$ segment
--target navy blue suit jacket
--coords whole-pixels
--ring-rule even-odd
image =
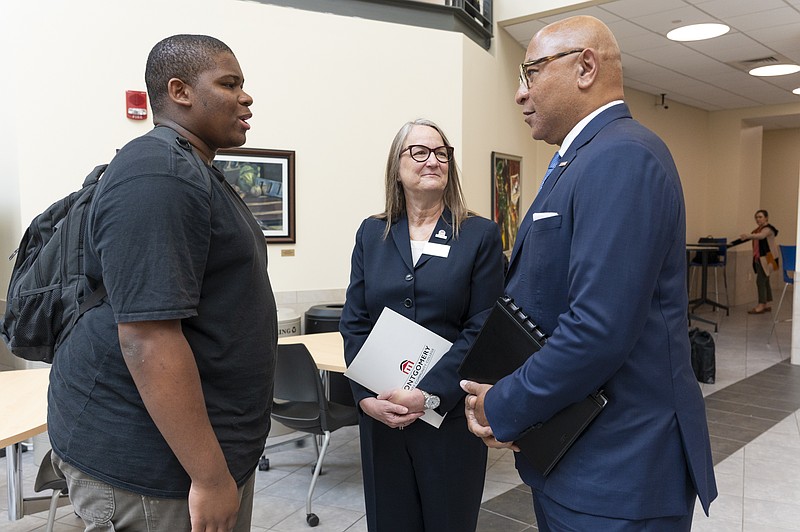
[[[453,237],[449,211],[445,210],[429,241],[450,246],[448,258],[422,254],[415,267],[412,263],[408,222],[405,216],[393,224],[387,239],[382,237],[386,221],[374,218],[365,219],[358,231],[352,256],[351,277],[340,322],[340,330],[343,336],[346,362],[350,364],[363,344],[383,309],[387,307],[420,324],[452,342],[453,346],[419,383],[419,388],[440,397],[439,413],[451,412],[448,417],[463,416],[463,392],[457,370],[470,344],[481,327],[485,310],[490,308],[503,291],[503,260],[499,229],[495,223],[477,216],[469,217],[462,223],[458,238]],[[351,381],[356,403],[365,398],[376,394]],[[440,231],[446,238],[439,238]]]
[[[615,105],[596,116],[571,144],[525,215],[510,262],[506,291],[550,337],[546,346],[515,373],[499,382],[486,396],[485,411],[497,439],[511,442],[526,429],[601,387],[606,390],[610,403],[545,480],[520,456],[516,464],[523,480],[565,506],[586,513],[632,519],[686,514],[686,500],[694,486],[706,511],[716,492],[703,397],[691,368],[687,316],[684,199],[678,173],[668,149],[657,136],[632,119],[626,105]]]

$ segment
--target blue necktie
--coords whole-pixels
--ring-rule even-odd
[[[540,186],[539,190],[540,192],[547,179],[559,162],[560,160],[560,155],[558,151],[556,151],[548,166],[547,170],[545,174],[542,182]]]

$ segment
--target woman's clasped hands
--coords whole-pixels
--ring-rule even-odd
[[[369,397],[360,401],[359,405],[366,414],[392,428],[402,429],[415,421],[424,414],[424,398],[420,392],[416,390],[393,389],[382,393],[375,397]]]

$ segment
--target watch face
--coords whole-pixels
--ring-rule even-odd
[[[440,403],[440,399],[438,396],[432,395],[427,394],[425,398],[425,405],[424,405],[426,409],[434,409],[438,407]]]

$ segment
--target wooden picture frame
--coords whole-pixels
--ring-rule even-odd
[[[506,254],[510,254],[515,242],[520,220],[521,175],[522,157],[495,152],[492,152],[491,159],[492,203],[492,220],[496,222],[500,228],[503,250]]]
[[[248,206],[261,227],[267,243],[295,243],[295,151],[246,148],[219,149],[213,163],[224,173],[227,180]]]

